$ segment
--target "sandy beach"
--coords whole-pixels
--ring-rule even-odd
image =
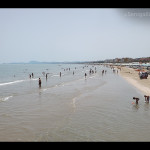
[[[121,67],[121,71],[118,73],[131,84],[141,91],[144,95],[150,95],[150,77],[149,75],[147,79],[140,79],[138,73],[140,72],[135,70],[137,69],[135,69],[127,67]]]

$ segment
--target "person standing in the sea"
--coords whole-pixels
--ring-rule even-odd
[[[47,72],[46,74],[46,81],[47,79]]]
[[[144,95],[145,99],[145,102],[149,103],[149,96]]]
[[[149,104],[149,96],[147,96],[147,101]]]
[[[87,75],[85,72],[85,79]]]
[[[32,72],[32,78],[34,78],[34,74]]]
[[[41,82],[42,84],[40,77],[39,79],[39,87],[41,87]]]

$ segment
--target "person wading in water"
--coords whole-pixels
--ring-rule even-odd
[[[39,77],[39,87],[41,87],[41,79]]]

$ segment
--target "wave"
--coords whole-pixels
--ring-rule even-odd
[[[50,77],[54,77],[59,76],[61,75],[53,75]]]
[[[74,97],[72,100],[73,106],[75,109],[76,105],[76,100],[78,96]]]
[[[34,79],[30,79],[33,80],[38,80],[40,78],[32,78]]]
[[[0,98],[0,101],[3,102],[8,100],[14,96],[8,96],[6,97]]]
[[[56,77],[61,75],[55,74],[50,77]],[[62,77],[64,74],[61,74]]]
[[[0,82],[0,86],[2,86],[14,84],[23,82],[33,80],[34,81],[39,79],[37,78],[34,78],[32,79],[19,80],[9,82],[1,83]]]
[[[92,77],[88,77],[91,78],[95,78],[95,76],[90,76]]]
[[[0,83],[0,86],[10,85],[13,84],[23,82],[26,80],[17,80],[15,81],[3,83]]]

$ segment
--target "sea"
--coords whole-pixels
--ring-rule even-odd
[[[128,83],[124,78],[120,76],[120,70],[116,73],[108,66],[97,64],[96,65],[90,64],[0,64],[0,141],[26,141],[24,142],[32,141],[37,142],[41,141],[52,142],[71,142],[78,141],[82,142],[87,141],[142,141],[150,141],[150,110],[149,103],[145,103],[143,94],[137,89]],[[140,99],[138,105],[134,102],[133,97],[137,97]],[[40,77],[42,82],[41,87],[38,84]],[[88,72],[93,69],[93,73]],[[33,73],[33,76],[28,76]],[[85,72],[87,75],[85,78]]]

